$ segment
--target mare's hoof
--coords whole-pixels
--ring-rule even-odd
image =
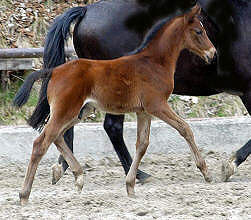
[[[153,179],[154,178],[150,175],[142,171],[138,171],[137,175],[136,176],[137,182],[142,183],[140,184],[144,184],[152,181]]]
[[[152,182],[157,179],[155,178],[154,177],[149,175],[147,178],[142,179],[138,179],[136,183],[137,184],[143,184],[141,185]]]
[[[54,164],[52,167],[52,185],[55,185],[60,179],[63,175],[64,173],[63,168],[61,164]]]
[[[83,174],[81,174],[76,178],[75,185],[76,187],[79,192],[81,192],[83,187],[84,182],[84,178]]]

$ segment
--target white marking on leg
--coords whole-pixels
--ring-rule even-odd
[[[79,192],[81,192],[83,187],[84,182],[84,178],[83,174],[80,174],[77,178],[75,182],[75,184]]]
[[[52,183],[53,185],[57,183],[62,176],[63,176],[64,172],[63,168],[61,164],[54,164],[52,167]]]

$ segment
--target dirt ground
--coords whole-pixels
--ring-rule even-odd
[[[137,198],[129,198],[126,194],[124,173],[116,157],[107,157],[100,160],[95,160],[89,157],[80,159],[81,164],[85,167],[85,183],[82,193],[78,193],[74,186],[74,179],[72,174],[69,169],[65,176],[55,185],[51,185],[51,166],[54,161],[42,161],[40,165],[36,176],[28,205],[22,207],[19,203],[18,194],[22,185],[27,164],[9,162],[6,158],[0,158],[0,219],[51,219],[55,220],[64,219],[105,219],[109,220],[126,219],[180,219],[184,220],[197,219],[211,219],[215,220],[222,219],[242,220],[251,219],[251,157],[239,168],[238,173],[231,178],[229,182],[224,183],[220,181],[220,177],[221,161],[230,156],[228,155],[216,152],[203,152],[210,169],[214,174],[216,181],[211,184],[205,183],[200,173],[195,166],[190,154],[181,155],[175,154],[163,155],[149,154],[145,155],[141,169],[153,175],[152,181],[143,185],[139,183],[135,186]]]

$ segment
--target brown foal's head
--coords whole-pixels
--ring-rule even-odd
[[[208,63],[210,63],[213,59],[216,53],[216,49],[212,43],[209,39],[203,26],[203,25],[199,19],[198,16],[200,14],[201,10],[200,6],[197,5],[192,8],[190,12],[184,15],[184,20],[185,30],[184,28],[185,34],[185,48],[186,48],[199,56],[203,59]]]

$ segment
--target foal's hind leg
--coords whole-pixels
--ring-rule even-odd
[[[151,123],[151,116],[145,113],[137,113],[137,133],[136,152],[132,164],[128,173],[126,177],[126,185],[128,196],[134,196],[135,194],[134,188],[135,184],[136,176],[138,167],[142,158],[144,155],[149,144],[150,125]]]
[[[28,202],[29,194],[30,196],[31,189],[36,171],[39,163],[43,156],[47,151],[50,145],[58,135],[58,130],[54,127],[52,123],[49,122],[48,124],[38,138],[37,137],[33,144],[33,148],[31,157],[26,173],[25,179],[22,190],[19,194],[21,204],[24,204]]]
[[[164,102],[158,109],[150,110],[149,113],[155,116],[169,124],[179,132],[185,139],[189,145],[190,148],[196,163],[196,165],[200,170],[204,177],[207,182],[211,182],[212,181],[212,177],[209,173],[207,166],[204,159],[202,158],[200,153],[195,143],[194,138],[192,131],[187,123],[174,112],[166,102]]]
[[[66,144],[62,135],[60,135],[54,142],[57,148],[65,159],[69,165],[75,178],[75,184],[78,190],[81,191],[83,186],[83,171],[81,166],[74,156],[73,154]]]
[[[62,155],[61,153],[58,159],[58,163],[53,165],[52,168],[52,183],[53,185],[57,183],[64,174],[67,169],[69,166],[68,164]],[[74,131],[74,127],[72,127],[66,131],[64,135],[64,139],[67,145],[67,146],[71,151],[73,154],[73,143]]]
[[[63,136],[63,131],[59,136],[54,142],[60,152],[69,165],[74,175],[75,179],[75,183],[79,191],[81,191],[83,186],[83,171],[81,166],[74,156],[72,152],[68,147],[65,142]],[[64,128],[64,131],[66,130],[75,124],[83,117],[86,117],[91,114],[90,113],[94,111],[94,107],[89,104],[85,104],[80,111],[78,115],[79,116],[76,116],[68,122],[68,126]]]
[[[59,180],[64,174],[64,173],[68,167],[68,163],[65,160],[65,159],[61,153],[58,163],[54,164],[52,167],[52,184],[56,184]],[[82,109],[79,115],[80,118],[84,118],[90,115],[94,110],[94,109],[90,104],[86,104]],[[72,127],[66,131],[73,139],[73,127]],[[65,143],[66,143],[68,148],[73,152],[73,146],[68,144],[67,143],[65,138],[66,136],[64,133],[64,137]],[[72,148],[68,147],[71,146],[72,146]],[[73,140],[69,140],[70,142]]]

